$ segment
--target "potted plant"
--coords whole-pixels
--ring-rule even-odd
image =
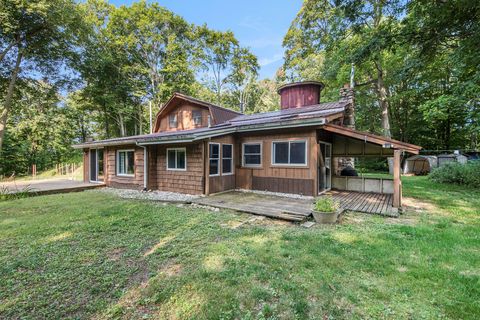
[[[331,196],[322,196],[315,201],[313,213],[314,218],[317,223],[336,223],[339,216],[342,210],[337,202],[333,200]]]

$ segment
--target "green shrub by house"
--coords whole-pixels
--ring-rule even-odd
[[[480,161],[475,161],[473,162],[469,162],[466,164],[461,164],[456,162],[448,163],[440,167],[433,170],[429,176],[430,179],[436,182],[445,183],[451,183],[470,186],[473,187],[480,187]]]

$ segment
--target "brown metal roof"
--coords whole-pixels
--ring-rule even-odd
[[[160,139],[184,139],[199,136],[206,136],[228,131],[243,130],[247,131],[251,128],[257,128],[265,126],[271,127],[278,126],[286,126],[293,125],[297,126],[302,123],[306,125],[318,125],[315,119],[322,120],[329,116],[342,116],[346,102],[340,101],[336,102],[332,102],[294,109],[288,109],[270,112],[246,115],[220,107],[206,103],[204,104],[212,110],[217,124],[213,126],[179,131],[166,131],[143,135],[116,138],[83,143],[74,146],[78,148],[107,145],[124,144],[134,144],[138,142],[153,141]],[[175,95],[182,98],[190,99],[190,97],[180,94]],[[192,98],[192,102],[204,103],[205,102]]]
[[[373,134],[352,129],[329,123],[323,126],[322,129],[331,132],[357,139],[366,141],[375,144],[384,146],[389,143],[393,149],[401,149],[414,154],[418,154],[422,147],[397,140]]]
[[[323,117],[341,112],[343,112],[348,102],[342,101],[333,102],[323,103],[315,105],[297,108],[286,109],[277,111],[238,116],[230,120],[229,123],[236,125],[243,124],[249,122],[265,122],[280,121],[286,119],[305,117],[319,116]]]

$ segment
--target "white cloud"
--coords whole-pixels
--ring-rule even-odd
[[[259,17],[245,16],[239,24],[239,26],[248,28],[252,29],[256,31],[264,31],[268,30],[267,24],[265,22],[262,18]]]
[[[283,53],[277,53],[271,57],[261,58],[259,60],[259,64],[261,67],[277,62],[282,60],[283,58]]]

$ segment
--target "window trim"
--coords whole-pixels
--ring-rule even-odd
[[[221,166],[221,172],[222,176],[224,176],[233,175],[234,173],[234,145],[230,143],[222,143],[221,152],[221,161],[222,165]],[[223,154],[223,147],[224,145],[228,145],[231,146],[232,153],[231,154],[231,158],[226,158],[230,160],[231,164],[231,171],[226,173],[223,172],[223,159],[224,161]]]
[[[222,153],[221,144],[219,143],[213,142],[209,142],[208,153],[208,165],[209,163],[208,169],[209,177],[213,177],[220,176],[221,170],[222,172],[221,161],[221,151]],[[217,160],[218,162],[218,173],[216,174],[210,174],[210,162],[212,159],[210,153],[210,145],[218,145],[219,151],[219,153],[218,158],[212,160]]]
[[[242,159],[242,167],[249,168],[262,168],[263,166],[263,142],[261,141],[248,141],[250,142],[246,142],[242,143],[242,155],[241,153]],[[245,164],[245,145],[260,145],[260,164]]]
[[[177,147],[173,148],[168,148],[167,147],[165,156],[166,164],[166,170],[169,171],[187,171],[187,156],[186,147]],[[176,151],[181,150],[179,151],[184,151],[185,155],[185,168],[169,168],[168,155],[169,151],[172,151],[170,150],[174,150]],[[175,152],[175,167],[177,164],[177,152]]]
[[[290,167],[308,167],[308,139],[304,138],[306,139],[302,139],[280,140],[272,140],[271,145],[271,165],[277,167],[283,167],[281,166]],[[305,163],[276,163],[274,161],[274,155],[275,157],[274,148],[274,143],[288,143],[288,161],[290,162],[290,143],[294,143],[298,142],[304,142],[305,144]]]
[[[115,160],[116,166],[116,175],[122,177],[134,177],[135,175],[135,149],[117,149],[116,152],[116,162]],[[134,173],[132,174],[124,173],[120,173],[119,170],[120,169],[119,162],[119,154],[122,152],[133,152],[134,157],[134,161],[133,165]],[[128,157],[126,157],[126,163],[127,161],[126,168],[128,168]]]
[[[178,128],[178,113],[170,113],[168,116],[168,122],[169,128]],[[171,122],[170,118],[173,116],[175,116],[175,124],[176,124],[175,126],[171,126]]]

